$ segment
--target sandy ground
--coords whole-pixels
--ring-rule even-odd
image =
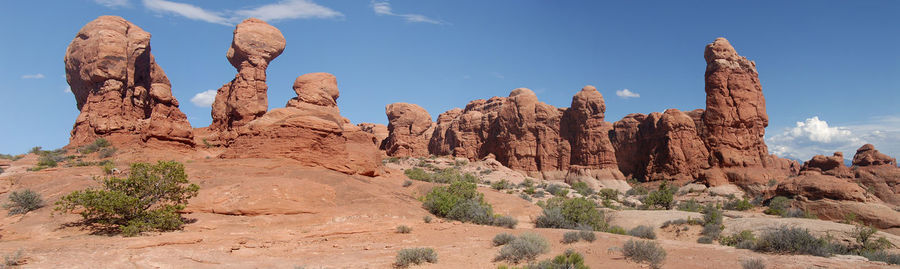
[[[192,220],[183,231],[149,234],[138,237],[92,235],[90,230],[70,224],[80,219],[78,215],[53,213],[51,204],[68,192],[97,184],[91,177],[101,175],[100,167],[53,168],[35,172],[23,171],[37,161],[32,156],[12,163],[9,173],[0,174],[0,200],[6,201],[9,191],[29,188],[41,194],[49,205],[24,215],[6,216],[6,210],[0,210],[0,254],[23,250],[24,268],[296,268],[391,268],[398,250],[410,247],[432,247],[438,254],[438,263],[421,265],[416,268],[495,268],[502,263],[492,262],[500,248],[491,246],[491,239],[498,233],[536,232],[550,240],[552,250],[538,259],[548,259],[570,248],[581,252],[590,268],[644,268],[648,266],[627,261],[616,249],[633,237],[597,232],[597,241],[566,244],[560,242],[565,229],[535,229],[532,221],[540,212],[540,208],[514,195],[485,188],[480,189],[497,213],[512,215],[520,221],[516,229],[467,224],[435,218],[431,223],[425,223],[422,218],[428,214],[417,199],[430,189],[431,184],[417,181],[408,187],[402,187],[405,176],[397,169],[379,177],[350,176],[317,168],[309,168],[290,160],[250,159],[228,160],[205,157],[215,155],[214,150],[201,152],[120,152],[115,163],[124,168],[127,163],[139,160],[174,159],[184,162],[191,181],[201,186],[200,195],[192,200],[184,217]],[[760,257],[774,268],[891,268],[884,264],[850,259],[760,254],[724,246],[699,244],[665,234],[658,241],[668,253],[664,268],[740,268],[740,260]],[[407,225],[413,229],[409,234],[395,233],[397,225]]]

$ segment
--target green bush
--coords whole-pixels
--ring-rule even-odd
[[[525,193],[521,193],[520,192],[519,197],[522,199],[530,202],[533,201],[532,197]]]
[[[649,191],[646,187],[642,185],[638,185],[634,184],[631,189],[629,189],[626,193],[626,195],[646,195],[650,192]]]
[[[777,196],[770,200],[767,208],[763,213],[771,215],[776,215],[780,216],[784,214],[790,205],[790,199],[786,197],[781,196]]]
[[[411,227],[404,225],[400,225],[396,227],[396,231],[397,233],[406,234],[411,233],[412,229]]]
[[[734,247],[741,246],[752,246],[753,243],[755,243],[756,239],[752,231],[748,230],[744,230],[740,232],[733,234],[729,236],[721,237],[718,242],[723,245],[732,246],[736,246]]]
[[[894,265],[900,265],[900,254],[893,253],[889,253],[884,251],[869,251],[865,252],[862,252],[860,255],[866,258],[871,261],[879,261]]]
[[[546,191],[555,196],[565,196],[568,194],[568,190],[563,186],[558,184],[551,184],[545,188]]]
[[[557,256],[550,260],[545,260],[535,264],[530,264],[524,267],[524,269],[590,269],[584,263],[584,259],[581,254],[571,249],[567,249],[563,254]]]
[[[564,232],[563,238],[561,242],[565,244],[575,243],[576,242],[580,240],[580,236],[578,232],[576,231],[570,231],[565,233]]]
[[[509,216],[495,215],[493,219],[492,225],[495,226],[503,227],[511,229],[514,229],[518,222],[518,221],[515,217]]]
[[[406,180],[402,183],[402,187],[408,187],[412,185],[414,183],[410,180]]]
[[[702,210],[703,206],[698,202],[696,200],[692,198],[692,199],[678,203],[677,208],[677,210],[691,212],[699,212]]]
[[[619,190],[607,188],[602,188],[598,193],[602,199],[606,199],[611,200],[618,201]]]
[[[576,198],[570,199],[562,197],[555,197],[548,200],[543,210],[543,214],[536,219],[535,224],[537,228],[557,228],[572,229],[580,225],[585,225],[596,231],[604,231],[608,226],[604,219],[603,213],[596,209],[596,205],[591,201],[584,198]]]
[[[117,149],[114,147],[110,147],[108,148],[104,148],[98,151],[98,157],[99,159],[103,159],[111,157],[116,153]]]
[[[24,154],[14,155],[4,154],[0,154],[0,159],[7,159],[11,161],[16,161],[22,158],[24,158]]]
[[[625,229],[619,226],[610,226],[606,231],[606,232],[614,234],[624,235],[627,233]]]
[[[512,241],[502,247],[499,253],[495,258],[494,261],[506,261],[514,263],[518,263],[522,261],[533,260],[539,255],[549,251],[549,242],[544,238],[537,234],[531,233],[524,233]]]
[[[407,177],[414,180],[425,181],[431,181],[431,174],[420,168],[416,167],[414,168],[405,170],[404,173]]]
[[[795,208],[789,208],[780,216],[787,218],[800,218],[817,219],[817,216],[808,211],[803,210]]]
[[[577,182],[573,184],[572,185],[572,189],[573,189],[578,193],[585,197],[594,194],[594,191],[587,183],[583,182]]]
[[[512,188],[512,184],[508,181],[505,179],[499,181],[491,183],[491,188],[497,190],[501,190],[508,189]]]
[[[642,263],[646,262],[646,263],[650,264],[651,268],[660,268],[666,257],[666,251],[654,241],[644,240],[629,240],[623,245],[622,252],[626,259],[629,259],[635,262]]]
[[[431,223],[432,219],[433,218],[429,215],[427,215],[423,217],[423,221],[426,223]]]
[[[852,237],[855,239],[856,245],[852,248],[859,253],[865,252],[869,252],[880,251],[888,248],[892,246],[892,243],[888,241],[884,236],[874,240],[873,236],[879,231],[875,228],[870,226],[865,226],[857,225],[852,233]]]
[[[727,210],[731,210],[744,211],[754,208],[750,200],[746,198],[742,199],[731,199],[728,201],[724,203],[723,208]]]
[[[417,265],[425,262],[432,263],[437,263],[437,253],[431,248],[407,248],[399,250],[395,261],[395,266],[402,268],[409,267],[407,266],[415,264]]]
[[[96,152],[103,148],[109,147],[111,144],[105,139],[103,138],[99,138],[90,144],[80,147],[77,151],[80,153],[84,154],[88,154]]]
[[[780,227],[762,234],[757,241],[753,249],[760,252],[766,252],[782,254],[806,254],[826,257],[831,255],[833,251],[831,245],[827,240],[813,236],[808,230],[794,227]]]
[[[707,236],[702,236],[697,239],[697,243],[706,244],[710,244],[714,241],[713,240],[711,237]]]
[[[29,189],[19,191],[13,191],[9,196],[9,202],[3,205],[3,209],[4,208],[9,210],[8,214],[10,215],[23,214],[40,208],[44,206],[44,202],[39,194]]]
[[[664,181],[655,191],[651,192],[644,198],[643,203],[650,208],[658,207],[666,210],[671,209],[674,205],[674,194],[676,189],[669,186],[668,182]]]
[[[594,232],[590,230],[580,230],[578,233],[579,237],[583,240],[589,242],[593,242],[596,240],[596,236]]]
[[[184,208],[189,199],[196,196],[199,188],[197,185],[189,183],[182,164],[174,161],[160,161],[156,164],[142,163],[132,163],[130,175],[126,178],[112,177],[102,180],[103,189],[90,189],[75,191],[61,198],[56,204],[56,210],[63,212],[80,212],[86,224],[97,224],[103,227],[117,230],[127,236],[133,236],[145,231],[157,230],[167,231],[180,229],[184,223],[178,212]]]
[[[483,194],[477,192],[477,187],[475,183],[461,180],[452,182],[449,186],[441,186],[435,187],[424,197],[424,207],[433,214],[440,217],[483,225],[496,225],[510,228],[514,228],[517,222],[514,218],[506,216],[495,216],[491,206],[483,201]]]
[[[765,262],[761,259],[757,258],[752,258],[754,259],[749,259],[741,261],[741,263],[742,269],[764,269],[767,267],[766,266]]]
[[[640,225],[631,229],[628,233],[629,235],[641,238],[648,239],[656,239],[656,235],[653,228],[649,226],[644,225]]]
[[[494,246],[498,246],[505,245],[511,242],[517,238],[513,235],[508,233],[500,233],[495,236],[492,241],[493,245]]]

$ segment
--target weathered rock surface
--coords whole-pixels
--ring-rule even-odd
[[[888,165],[897,166],[896,158],[893,158],[885,154],[881,153],[875,149],[874,145],[870,144],[866,144],[859,148],[854,156],[852,163],[855,166],[867,166],[884,165]]]
[[[843,178],[849,178],[853,177],[853,173],[850,168],[844,165],[844,158],[842,152],[835,152],[833,156],[827,157],[823,155],[816,155],[810,161],[805,162],[801,168],[801,172],[807,173],[808,172],[817,172],[821,174],[830,175]]]
[[[222,156],[228,158],[280,157],[297,160],[306,166],[318,166],[345,173],[375,176],[381,173],[381,154],[376,147],[374,135],[364,131],[339,114],[335,100],[322,100],[322,98],[338,98],[337,88],[329,89],[329,95],[318,95],[322,89],[314,84],[295,84],[295,90],[298,94],[297,101],[288,103],[288,107],[275,109],[248,123],[237,131],[236,137]],[[305,74],[296,80],[300,81],[311,76]],[[304,99],[304,96],[318,96],[321,98]],[[309,100],[309,102],[302,102],[298,100]]]
[[[179,103],[172,95],[170,82],[164,72],[157,64],[151,52],[150,40],[151,35],[132,23],[120,17],[112,16],[102,16],[85,25],[69,45],[65,55],[66,78],[76,99],[77,107],[81,112],[76,120],[71,134],[70,145],[75,146],[89,143],[100,137],[108,138],[115,143],[145,142],[151,140],[178,142],[180,144],[193,145],[193,136],[192,129],[185,115],[178,108]]]
[[[881,165],[879,166],[874,166],[854,167],[855,176],[855,180],[864,186],[867,190],[871,192],[885,203],[895,206],[900,206],[900,168],[888,165]]]
[[[434,124],[431,119],[431,115],[423,108],[415,104],[401,103],[388,104],[385,109],[389,122],[388,129],[389,135],[381,145],[381,149],[385,150],[388,156],[410,156],[417,157],[429,155],[428,146],[430,138],[434,131]]]
[[[389,132],[387,126],[382,124],[368,123],[360,123],[356,125],[363,131],[374,135],[375,139],[375,143],[376,147],[380,147],[383,141],[389,136]]]
[[[302,103],[306,103],[328,107],[337,107],[336,101],[339,97],[339,92],[336,78],[333,74],[319,72],[301,75],[295,81],[293,85],[294,90],[298,96],[288,101],[286,107],[298,107]]]
[[[702,140],[694,119],[688,114],[675,109],[669,109],[662,113],[654,112],[649,115],[639,114],[631,114],[614,124],[613,138],[620,170],[625,174],[638,178],[645,178],[650,180],[673,179],[691,179],[698,178],[701,169],[709,168],[709,154]]]
[[[268,108],[267,96],[266,71],[269,63],[283,52],[286,42],[280,31],[276,28],[259,19],[250,18],[237,25],[234,31],[233,42],[226,55],[230,63],[237,69],[238,73],[232,81],[224,85],[218,90],[211,113],[214,122],[209,126],[213,129],[222,131],[235,129],[265,114]]]
[[[865,191],[858,185],[850,180],[827,175],[822,175],[809,174],[787,179],[779,184],[776,191],[777,195],[792,196],[799,195],[811,200],[827,199],[856,201],[861,202],[867,201]]]

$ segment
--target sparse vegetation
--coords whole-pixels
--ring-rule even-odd
[[[455,181],[448,186],[439,186],[432,189],[424,198],[424,207],[431,213],[440,217],[467,222],[485,225],[494,225],[512,228],[516,225],[517,221],[512,217],[496,216],[493,213],[492,207],[483,201],[483,194],[477,192],[477,187],[474,182],[460,181]]]
[[[808,211],[803,210],[795,208],[788,208],[782,215],[782,217],[789,218],[802,218],[817,219],[817,216]]]
[[[438,183],[450,183],[458,181],[464,181],[473,183],[478,182],[478,178],[470,173],[462,173],[458,168],[452,168],[442,169],[432,173],[418,167],[414,168],[405,170],[404,172],[407,177],[413,180],[415,180]]]
[[[752,231],[748,230],[742,230],[744,231],[727,236],[721,237],[718,242],[722,245],[731,246],[738,248],[745,249],[752,248],[756,240],[755,236]]]
[[[570,199],[561,197],[554,197],[549,200],[543,209],[543,214],[538,217],[535,222],[536,227],[541,228],[556,228],[573,229],[579,226],[587,226],[596,231],[604,231],[608,226],[604,219],[603,214],[595,208],[596,206],[593,202],[584,198],[574,198]]]
[[[627,233],[625,229],[623,227],[617,226],[612,226],[608,228],[606,232],[614,234],[624,235]]]
[[[750,200],[746,198],[742,199],[731,199],[724,203],[723,206],[724,209],[728,210],[745,211],[753,208],[753,206]]]
[[[643,201],[644,205],[650,208],[659,208],[667,210],[671,209],[674,205],[674,194],[677,189],[673,187],[670,187],[668,182],[664,181],[660,185],[657,190],[651,192],[645,197]]]
[[[502,247],[499,253],[495,258],[494,261],[507,261],[513,263],[517,263],[524,261],[534,260],[539,255],[549,251],[549,242],[544,238],[537,234],[531,233],[524,233],[512,241]]]
[[[578,234],[581,239],[588,242],[593,242],[596,240],[596,236],[594,232],[590,230],[585,229],[583,230],[579,230]]]
[[[503,227],[511,229],[515,228],[518,222],[518,220],[511,216],[495,215],[494,218],[492,225],[495,226]]]
[[[111,145],[106,139],[102,138],[99,138],[90,144],[80,147],[77,151],[82,154],[88,154],[96,152],[100,150],[101,149],[111,146]]]
[[[567,196],[568,192],[568,191],[564,186],[557,184],[551,184],[545,188],[546,191],[555,196],[559,196],[563,197]]]
[[[97,155],[99,159],[105,159],[113,156],[117,151],[118,150],[114,147],[107,147],[109,148],[104,148],[99,150]]]
[[[410,180],[406,180],[402,183],[402,187],[408,187],[412,185],[414,183]]]
[[[618,201],[618,195],[620,194],[618,190],[614,189],[606,188],[602,188],[598,193],[601,198],[605,200],[611,200]]]
[[[22,265],[23,252],[24,251],[20,249],[10,254],[3,255],[4,262],[0,268],[6,268],[14,266]]]
[[[572,185],[572,189],[583,196],[589,196],[595,193],[593,189],[584,182],[577,182],[573,184]]]
[[[567,244],[574,243],[580,240],[580,236],[578,232],[576,231],[570,231],[565,233],[564,232],[563,238],[561,242],[564,244]]]
[[[495,190],[500,190],[509,189],[513,187],[511,183],[505,179],[502,179],[502,180],[491,183],[491,188]]]
[[[776,215],[780,216],[784,214],[790,205],[790,199],[782,196],[778,196],[771,199],[768,204],[768,208],[763,213],[771,215]]]
[[[529,202],[533,201],[533,198],[527,194],[525,193],[520,193],[519,196],[521,198],[524,200],[529,201]]]
[[[644,225],[640,225],[631,229],[628,233],[629,235],[641,238],[648,239],[656,239],[656,235],[653,228],[649,226]]]
[[[494,246],[498,246],[505,245],[511,242],[517,238],[513,235],[508,233],[500,233],[495,236],[492,241],[493,245]]]
[[[586,269],[590,268],[584,265],[584,260],[583,256],[579,253],[571,249],[567,249],[563,254],[557,256],[550,260],[545,260],[538,263],[526,265],[523,269]]]
[[[425,262],[432,263],[437,263],[438,258],[436,252],[431,248],[408,248],[398,251],[394,265],[400,268],[404,268],[414,264],[417,265]]]
[[[400,225],[396,227],[396,232],[399,233],[403,234],[407,234],[412,232],[412,228],[408,226],[404,225]]]
[[[699,202],[692,198],[692,199],[678,203],[677,208],[677,210],[691,212],[700,212],[703,207]]]
[[[649,191],[646,187],[642,185],[638,185],[636,181],[634,183],[630,183],[633,187],[627,191],[625,195],[646,195],[650,192]]]
[[[629,240],[622,246],[622,252],[625,258],[640,263],[648,263],[653,268],[660,268],[666,257],[666,251],[654,241],[644,240]]]
[[[39,146],[32,149],[32,153],[39,155],[38,161],[37,165],[33,167],[28,169],[28,171],[39,171],[44,169],[53,167],[57,167],[59,163],[65,161],[70,157],[65,156],[65,150],[61,149],[50,151],[42,151]]]
[[[38,209],[44,206],[44,201],[39,194],[29,189],[25,189],[20,191],[13,191],[9,196],[9,202],[3,205],[3,209],[4,208],[9,210],[9,215],[24,214],[31,211]]]
[[[118,232],[128,236],[138,235],[142,232],[154,230],[167,231],[180,229],[184,223],[179,212],[184,208],[188,200],[197,195],[199,187],[194,184],[189,184],[182,164],[174,161],[161,161],[156,164],[142,163],[135,163],[131,165],[131,174],[126,178],[110,177],[102,180],[103,189],[90,189],[75,191],[61,198],[56,204],[56,211],[65,212],[79,212],[83,219],[85,224],[96,224],[111,232]]]
[[[722,211],[720,210],[714,205],[709,204],[703,208],[702,213],[704,214],[703,219],[703,229],[701,232],[702,237],[698,238],[698,243],[705,243],[707,244],[719,238],[724,227],[722,223],[723,219]]]
[[[762,259],[756,258],[751,258],[753,259],[742,260],[741,263],[742,269],[763,269],[767,268],[765,263]]]
[[[805,254],[817,256],[829,256],[833,253],[830,244],[827,240],[813,236],[808,230],[794,227],[781,227],[762,234],[755,244],[753,250],[761,252],[766,252],[784,254]]]
[[[432,217],[429,215],[427,215],[423,217],[423,221],[426,223],[431,223],[432,221]]]

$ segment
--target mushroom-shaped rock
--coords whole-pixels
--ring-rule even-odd
[[[267,96],[266,71],[268,64],[283,52],[285,45],[285,39],[278,29],[259,19],[250,18],[237,25],[234,31],[232,44],[228,51],[226,56],[230,63],[237,69],[238,73],[232,81],[224,85],[218,91],[211,112],[213,120],[210,128],[221,131],[231,130],[241,126],[265,114],[268,108]]]
[[[328,73],[312,73],[302,75],[296,78],[292,87],[298,96],[288,101],[287,106],[297,106],[301,103],[305,103],[322,106],[333,107],[337,107],[336,101],[340,95],[338,90],[336,77]]]
[[[893,158],[885,154],[881,153],[871,144],[866,144],[859,148],[854,156],[852,163],[855,166],[864,166],[887,165],[897,166],[896,158]]]
[[[385,109],[389,123],[388,127],[389,135],[385,140],[382,147],[389,156],[429,156],[428,145],[431,136],[434,130],[434,124],[429,113],[419,105],[406,103],[396,103],[387,105]]]
[[[102,16],[85,25],[69,45],[64,58],[67,81],[76,99],[76,104],[80,112],[71,134],[70,145],[75,146],[89,143],[100,137],[108,138],[115,143],[145,142],[152,139],[160,141],[172,141],[192,146],[193,131],[185,115],[178,108],[178,102],[171,93],[171,85],[165,73],[156,63],[150,47],[150,34],[123,18],[114,16]]]

